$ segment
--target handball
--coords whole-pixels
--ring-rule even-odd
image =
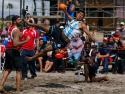
[[[62,3],[59,5],[59,9],[61,10],[65,10],[66,9],[66,5]]]

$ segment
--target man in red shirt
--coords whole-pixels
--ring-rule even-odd
[[[36,31],[32,26],[28,26],[27,24],[27,28],[22,31],[22,39],[25,40],[26,40],[26,39],[29,34],[30,38],[30,39],[26,44],[22,45],[21,57],[22,61],[22,66],[23,64],[22,71],[22,78],[26,81],[28,76],[27,75],[28,71],[27,70],[27,63],[29,65],[30,73],[31,73],[31,77],[35,79],[36,75],[37,77],[35,70],[35,60],[29,61],[26,60],[26,56],[34,56],[35,54],[35,49],[34,51],[35,47],[34,41],[35,42],[36,40],[36,51],[38,51],[39,47],[39,36],[38,31]],[[30,23],[33,23],[32,20],[29,20]]]
[[[19,46],[23,45],[24,44],[29,41],[30,37],[28,35],[25,41],[19,42],[20,37],[21,33],[20,35],[20,30],[18,28],[21,24],[21,20],[19,16],[16,15],[12,17],[12,26],[9,28],[8,33],[8,43],[6,47],[6,51],[5,54],[6,58],[4,67],[5,69],[5,71],[2,78],[0,85],[0,92],[3,93],[6,91],[3,89],[3,86],[8,76],[12,70],[15,70],[16,72],[16,91],[19,92],[20,92],[20,88],[21,78],[22,65],[20,53],[18,47]]]
[[[119,29],[115,29],[117,30],[115,32],[112,36],[116,43],[117,41],[118,43],[119,38],[120,40],[121,35]]]

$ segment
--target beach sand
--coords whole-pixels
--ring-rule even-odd
[[[15,79],[16,72],[12,72],[9,76],[5,83],[4,88],[4,89],[9,92],[6,94],[125,94],[125,75],[118,74],[114,74],[110,73],[106,76],[109,76],[109,81],[104,81],[92,83],[84,83],[84,76],[78,76],[74,75],[76,71],[67,71],[66,74],[58,73],[43,73],[37,72],[37,76],[38,75],[36,80],[28,78],[30,79],[26,80],[28,81],[21,80],[21,90],[23,90],[19,93],[12,92],[12,90],[15,90],[16,82],[16,77]],[[97,77],[102,76],[104,76],[104,74],[97,74]],[[2,73],[0,73],[0,78],[2,77]],[[29,77],[31,76],[30,73],[28,75]]]

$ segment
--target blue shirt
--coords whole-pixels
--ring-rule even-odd
[[[2,46],[3,44],[6,48],[6,46],[8,42],[6,39],[3,43],[2,41]]]
[[[105,55],[110,54],[110,47],[108,45],[104,48],[101,46],[99,49],[100,56],[101,55]],[[105,48],[106,48],[106,49],[105,50]]]
[[[70,18],[74,18],[74,15],[75,9],[71,12],[70,13],[70,8],[76,5],[72,4],[69,4],[71,5],[67,6],[67,10],[68,14],[72,17]],[[68,20],[68,18],[65,14],[65,20]]]

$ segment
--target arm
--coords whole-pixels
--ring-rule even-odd
[[[90,32],[87,28],[85,24],[81,23],[80,23],[82,26],[82,31],[86,33],[87,34],[89,38],[91,38],[92,41],[95,42],[95,40],[91,33]]]
[[[108,57],[110,55],[108,54],[104,55],[100,55],[100,57]]]
[[[71,21],[74,19],[68,14],[68,13],[66,8],[65,10],[62,10],[68,18],[70,22]]]
[[[39,39],[36,39],[36,55],[38,53],[39,49]]]
[[[51,26],[44,26],[43,24],[41,25],[42,24],[37,24],[31,23],[25,19],[23,19],[25,23],[31,26],[41,29],[47,33],[49,33],[50,27]]]
[[[21,42],[19,42],[20,35],[20,31],[17,29],[13,31],[13,45],[16,46],[20,46],[24,44],[29,41],[30,37],[28,36],[26,40]]]
[[[82,62],[86,62],[87,60],[87,59],[84,55],[83,50],[82,53]]]

